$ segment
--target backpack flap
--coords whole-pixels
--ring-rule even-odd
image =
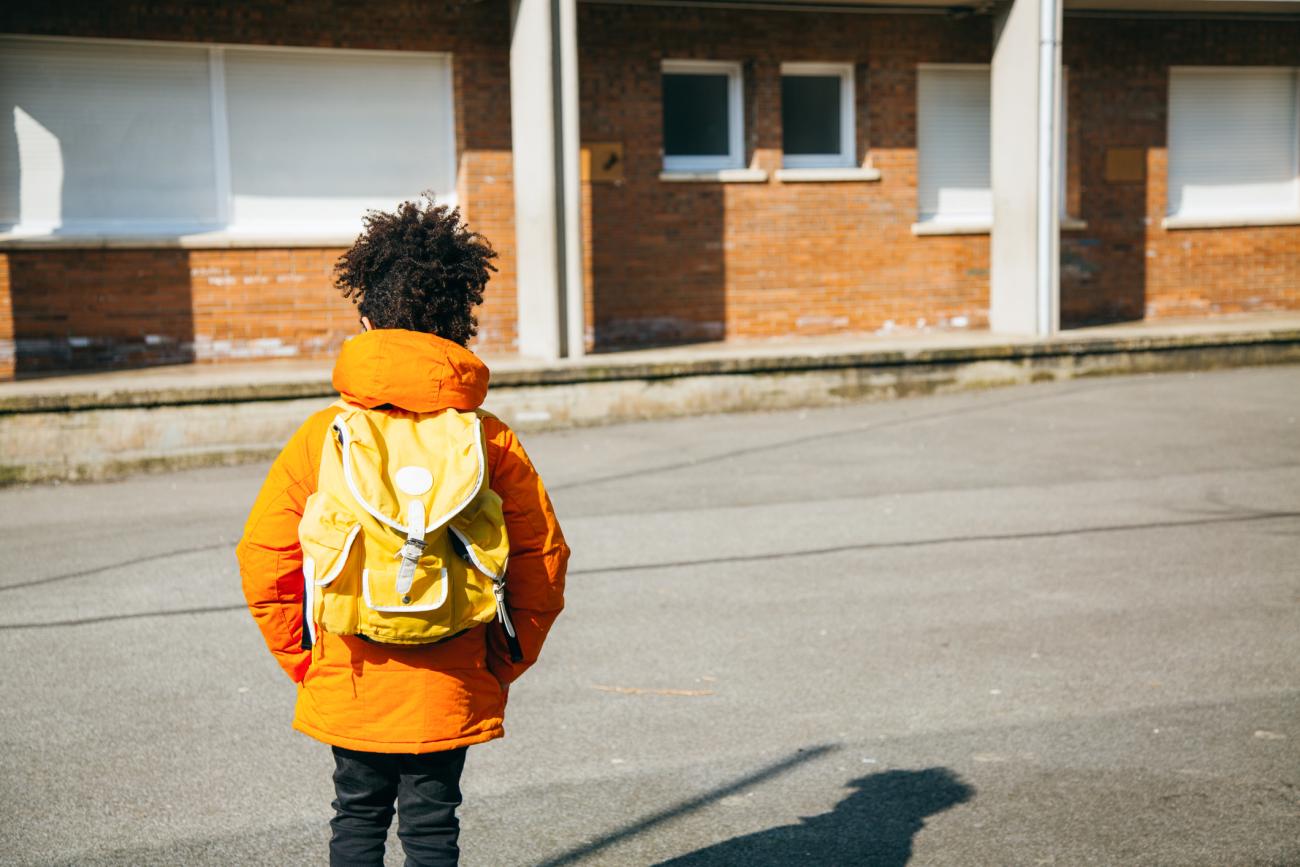
[[[410,527],[411,501],[419,500],[425,516],[426,534],[442,527],[472,501],[485,485],[486,473],[481,429],[477,416],[452,410],[421,416],[413,414],[384,414],[352,409],[337,416],[333,425],[340,442],[343,477],[357,504],[382,523],[405,535]]]

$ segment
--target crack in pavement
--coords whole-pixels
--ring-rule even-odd
[[[1069,536],[1248,522],[1292,518],[1300,518],[1300,511],[1278,511],[1215,518],[1113,525],[1035,532],[946,537],[890,542],[857,543],[820,548],[660,563],[638,564],[569,570],[568,575],[584,575],[631,571],[647,571],[670,568],[686,568],[709,565],[789,559],[854,551],[900,549],[952,544],[1010,541],[1065,537]]]
[[[84,577],[104,572],[183,555],[202,552],[231,546],[230,542],[223,542],[153,554],[127,561],[95,567],[89,569],[10,584],[0,585],[0,592],[36,586]]]
[[[785,559],[832,554],[853,551],[914,548],[939,545],[1067,537],[1075,535],[1111,533],[1300,518],[1300,511],[1277,511],[1213,518],[1090,527],[1038,532],[949,537],[891,542],[861,543],[822,548],[673,562],[628,565],[569,570],[569,576],[639,571]],[[227,612],[246,609],[246,604],[105,615],[87,618],[20,624],[0,624],[0,631],[9,631],[78,626],[142,618]]]

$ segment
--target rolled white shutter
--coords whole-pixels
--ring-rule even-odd
[[[926,66],[918,69],[917,115],[918,131],[918,209],[921,220],[968,221],[989,220],[992,214],[990,167],[990,74],[988,68]]]
[[[10,128],[0,133],[0,218],[5,228],[23,232],[144,232],[185,227],[209,226],[219,218],[214,164],[208,52],[204,48],[0,37],[0,121]]]
[[[360,229],[362,215],[369,208],[390,210],[398,203],[431,189],[440,201],[455,201],[454,123],[450,61],[445,57],[414,54],[258,50],[243,47],[226,49],[224,58],[232,185],[231,224],[232,231],[294,228],[302,225],[351,231]]]
[[[1300,211],[1300,186],[1297,181],[1297,103],[1296,70],[1283,68],[1219,69],[1172,69],[1170,73],[1168,145],[1168,213],[1179,216],[1213,216],[1294,214]]]

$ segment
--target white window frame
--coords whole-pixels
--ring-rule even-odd
[[[1296,130],[1292,143],[1292,168],[1295,178],[1296,196],[1289,211],[1262,211],[1258,213],[1215,214],[1202,212],[1176,213],[1171,211],[1172,202],[1168,182],[1169,154],[1166,160],[1166,190],[1165,215],[1162,220],[1162,227],[1168,229],[1287,225],[1300,224],[1300,130]],[[1224,65],[1202,66],[1175,65],[1168,68],[1166,86],[1166,148],[1171,141],[1174,121],[1170,96],[1174,73],[1233,75],[1258,73],[1262,71],[1288,71],[1292,74],[1297,121],[1300,125],[1300,67],[1281,65]],[[1232,155],[1224,156],[1225,161],[1232,160]]]
[[[1069,68],[1062,65],[1060,112],[1057,131],[1058,163],[1057,169],[1058,223],[1061,230],[1079,230],[1087,227],[1086,222],[1070,214],[1067,196],[1069,168],[1068,147],[1069,100],[1068,96]],[[922,220],[918,207],[918,221],[911,226],[914,235],[989,234],[992,230],[993,220],[992,211],[986,216],[962,219],[938,214]],[[945,69],[984,70],[989,72],[991,85],[991,64],[950,64],[922,63],[917,65],[918,75],[922,69]],[[917,172],[917,190],[919,195],[920,185],[919,142],[918,143]],[[992,136],[992,100],[990,99],[989,129]],[[990,191],[992,193],[992,166],[990,162]],[[990,141],[990,161],[993,159],[993,143]],[[918,133],[919,137],[919,107],[918,103]]]
[[[1069,184],[1069,67],[1062,64],[1060,86],[1061,90],[1060,109],[1060,116],[1058,120],[1058,215],[1059,227],[1063,230],[1081,230],[1087,227],[1086,221],[1070,213],[1068,200]]]
[[[744,127],[743,72],[741,63],[732,61],[684,60],[663,60],[661,74],[728,75],[728,154],[724,156],[712,155],[663,155],[663,168],[666,173],[717,172],[744,168]]]
[[[783,153],[782,160],[783,168],[796,169],[831,168],[852,168],[857,165],[856,150],[855,80],[853,63],[790,62],[781,64],[780,73],[782,77],[813,76],[821,77],[836,76],[840,78],[840,147],[838,153],[790,155]]]
[[[451,115],[446,141],[448,178],[457,178],[454,69],[451,52],[406,51],[264,45],[251,43],[203,43],[172,40],[148,40],[0,34],[0,38],[33,42],[133,46],[163,46],[178,47],[208,53],[214,168],[218,222],[210,224],[179,223],[155,223],[135,232],[107,227],[67,225],[55,229],[34,227],[34,231],[24,231],[21,224],[14,230],[0,233],[0,246],[15,247],[85,246],[88,241],[103,246],[141,247],[158,245],[200,248],[211,247],[350,245],[361,227],[359,213],[357,230],[341,233],[337,226],[311,226],[309,213],[291,230],[266,229],[242,230],[229,224],[234,194],[231,172],[224,64],[226,50],[241,50],[326,55],[423,57],[447,64],[445,100]],[[454,207],[459,203],[455,186],[444,194],[440,192],[436,202]],[[412,198],[421,191],[413,190]]]
[[[993,155],[992,140],[991,92],[990,97],[989,124],[990,136],[989,152],[990,156],[990,207],[987,214],[956,215],[940,213],[924,214],[920,212],[919,199],[921,187],[919,78],[921,71],[927,69],[969,71],[983,71],[988,75],[991,89],[991,63],[925,63],[916,64],[916,72],[918,81],[915,99],[916,113],[916,174],[917,220],[911,228],[914,235],[924,235],[989,234],[992,229],[992,163]]]

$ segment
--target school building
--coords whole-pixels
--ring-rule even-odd
[[[480,349],[550,358],[691,341],[878,333],[921,328],[986,329],[1034,336],[1091,323],[1300,309],[1300,3],[1257,0],[468,0],[288,1],[52,0],[6,5],[0,16],[0,377],[193,361],[329,357],[358,326],[353,308],[332,289],[332,264],[359,232],[361,214],[427,191],[455,206],[501,253],[481,316]]]

